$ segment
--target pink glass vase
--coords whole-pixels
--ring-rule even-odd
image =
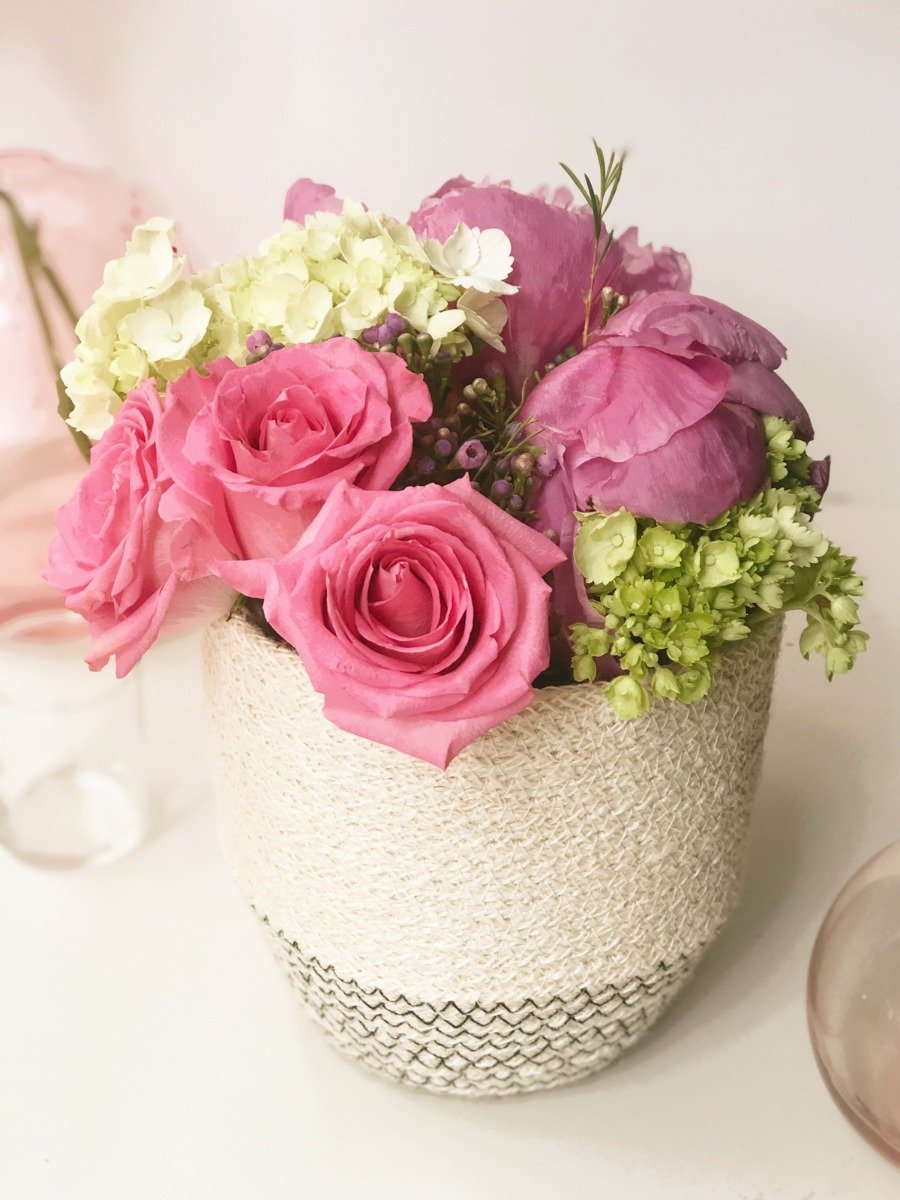
[[[810,964],[807,995],[809,1028],[816,1059],[833,1099],[854,1127],[883,1154],[900,1165],[900,841],[881,851],[852,877],[830,908],[818,935]]]

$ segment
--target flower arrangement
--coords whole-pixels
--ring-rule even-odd
[[[720,657],[777,613],[797,608],[807,615],[800,651],[823,656],[828,677],[848,670],[867,642],[857,623],[862,580],[815,522],[828,484],[829,460],[809,457],[812,427],[804,406],[777,373],[786,349],[768,330],[722,304],[692,293],[689,263],[679,252],[640,245],[634,228],[614,236],[605,222],[622,176],[623,159],[598,149],[595,175],[567,172],[576,189],[522,194],[503,184],[453,179],[426,198],[405,224],[337,197],[332,189],[300,179],[287,194],[284,226],[255,255],[192,274],[168,220],[139,225],[78,323],[76,358],[63,369],[68,424],[93,447],[84,481],[60,514],[47,577],[90,625],[92,669],[115,657],[118,674],[127,674],[157,637],[242,610],[264,630],[294,646],[335,725],[444,767],[462,748],[526,706],[543,684],[605,685],[605,696],[621,719],[639,718],[651,704],[693,703],[708,693]]]

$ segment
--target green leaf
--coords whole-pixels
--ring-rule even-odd
[[[586,203],[590,204],[590,197],[583,184],[573,170],[565,164],[560,162],[560,167],[566,172],[578,191],[584,199]]]

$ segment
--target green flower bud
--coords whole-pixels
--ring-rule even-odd
[[[774,517],[768,514],[756,513],[742,513],[738,519],[738,530],[742,538],[749,540],[753,538],[762,538],[770,541],[776,538],[778,534],[778,524]]]
[[[842,593],[852,595],[862,595],[864,588],[864,581],[858,576],[853,575],[845,578],[840,581],[839,589]]]
[[[572,625],[570,632],[573,648],[576,654],[593,659],[608,654],[610,645],[610,636],[606,628],[596,628],[580,623]]]
[[[573,675],[575,682],[584,682],[593,683],[596,678],[596,664],[594,658],[589,655],[574,655],[572,662]]]
[[[653,593],[652,582],[644,580],[640,580],[636,582],[623,585],[619,590],[621,601],[627,611],[632,614],[639,615],[646,615],[649,611]]]
[[[577,514],[581,525],[575,540],[574,559],[576,565],[589,584],[602,586],[609,584],[620,575],[634,554],[637,538],[637,525],[634,517],[623,508],[614,514],[608,515],[597,513]]]
[[[824,555],[829,546],[828,539],[810,521],[809,517],[792,504],[779,509],[776,515],[779,528],[785,536],[790,539],[793,549],[793,560],[799,562],[813,563]],[[799,549],[807,552],[798,558]]]
[[[651,684],[653,695],[660,699],[671,700],[679,699],[680,689],[677,677],[670,668],[658,667],[654,673]]]
[[[776,582],[762,582],[757,592],[759,607],[770,613],[774,613],[782,608],[784,601],[784,591]]]
[[[660,651],[666,648],[668,640],[667,634],[661,629],[650,627],[645,630],[643,636],[644,642],[655,651]],[[652,621],[653,617],[649,619]]]
[[[679,565],[686,543],[661,526],[654,526],[644,531],[640,538],[638,545],[643,564],[651,571],[673,568]]]
[[[830,609],[831,615],[837,625],[855,625],[859,618],[859,609],[857,603],[849,596],[842,594],[831,600]]]
[[[650,699],[647,690],[642,683],[628,675],[622,675],[609,682],[606,689],[606,698],[613,709],[622,720],[628,721],[645,714],[649,707]]]
[[[802,631],[799,640],[799,648],[804,658],[808,659],[812,653],[824,654],[828,644],[827,636],[824,627],[818,622],[811,622]]]
[[[750,635],[750,628],[740,620],[735,619],[724,624],[719,631],[719,636],[725,641],[731,642],[743,640]]]
[[[653,607],[659,615],[668,620],[675,620],[681,615],[683,608],[681,596],[678,587],[666,587],[654,597]]]
[[[621,658],[621,664],[626,670],[633,671],[644,664],[646,659],[646,653],[643,646],[639,643],[634,643]]]
[[[848,635],[846,648],[854,660],[857,655],[866,649],[869,638],[868,634],[860,630],[853,630]]]
[[[730,541],[710,541],[696,551],[694,563],[696,573],[701,586],[705,588],[719,587],[735,582],[741,578],[742,570],[736,546]]]
[[[679,699],[686,704],[692,704],[706,696],[710,687],[711,677],[709,668],[705,663],[692,667],[679,673],[677,677],[679,685]]]
[[[836,674],[842,674],[848,672],[853,664],[853,657],[845,646],[830,646],[825,652],[825,659],[826,673],[829,680]]]
[[[709,649],[696,633],[688,633],[676,641],[670,641],[668,651],[671,658],[685,666],[691,666],[698,663],[709,654]]]

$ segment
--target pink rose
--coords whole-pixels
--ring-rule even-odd
[[[73,498],[57,514],[58,535],[51,546],[46,580],[64,595],[67,607],[88,621],[92,643],[87,663],[98,670],[115,654],[117,676],[127,674],[161,633],[180,633],[204,623],[227,610],[233,594],[208,572],[206,564],[224,553],[206,529],[192,520],[163,521],[159,505],[174,491],[171,479],[159,466],[156,436],[162,409],[155,387],[149,380],[131,393],[109,429],[92,451],[90,465]]]
[[[519,291],[506,299],[509,316],[503,332],[506,354],[483,353],[478,362],[498,361],[515,390],[532,381],[533,375],[567,347],[581,344],[584,316],[583,295],[588,284],[594,247],[593,217],[585,208],[567,208],[565,189],[555,192],[550,203],[540,195],[523,195],[504,185],[475,185],[464,179],[450,180],[422,203],[409,220],[417,235],[447,239],[460,221],[474,228],[501,228],[510,239],[515,263],[509,280]],[[607,284],[629,295],[633,289],[642,294],[660,286],[688,288],[691,274],[684,256],[667,249],[658,252],[638,246],[636,230],[628,230],[622,239],[614,240],[595,280],[595,298]],[[601,306],[598,300],[593,309],[599,320]]]
[[[430,485],[393,492],[366,492],[343,483],[335,490],[295,550],[275,566],[265,600],[265,613],[272,626],[296,648],[317,691],[324,695],[324,715],[344,730],[395,748],[444,768],[463,747],[529,704],[533,681],[549,664],[548,587],[541,577],[563,558],[549,539],[520,523],[475,491],[466,476],[447,486]]]
[[[344,480],[366,489],[388,489],[408,463],[412,446],[412,422],[427,420],[433,409],[424,379],[410,371],[398,356],[368,352],[348,338],[335,338],[320,344],[282,349],[247,367],[237,367],[227,358],[209,364],[206,377],[191,370],[169,387],[160,438],[164,461],[182,490],[215,514],[215,533],[236,561],[215,567],[230,584],[248,595],[263,596],[270,564],[290,551],[336,485]]]
[[[571,552],[575,531],[573,509],[627,510],[665,522],[710,522],[731,506],[752,497],[765,485],[766,447],[760,414],[773,414],[795,422],[802,437],[813,434],[807,413],[790,388],[774,372],[784,357],[784,346],[762,327],[716,301],[679,292],[659,292],[626,309],[583,352],[548,374],[528,397],[522,415],[544,431],[540,437],[556,454],[561,467],[538,498],[539,527],[558,531],[564,549]],[[554,606],[565,622],[597,619],[586,599],[582,580],[570,561],[556,571]]]

